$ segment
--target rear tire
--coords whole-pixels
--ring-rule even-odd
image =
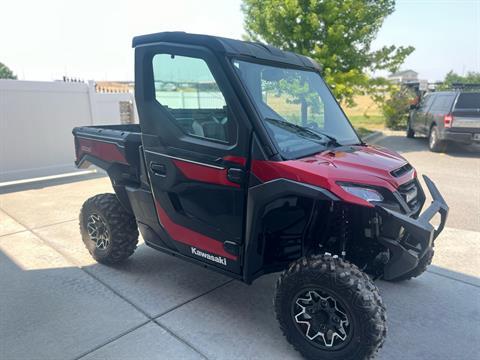
[[[122,262],[134,253],[138,242],[138,238],[139,234],[135,217],[124,209],[115,194],[110,194],[100,194],[90,198],[83,204],[79,218],[79,222],[82,239],[86,247],[92,256],[97,262],[105,264],[113,264]]]
[[[294,262],[280,276],[277,282],[274,303],[277,318],[281,329],[289,342],[307,359],[347,360],[372,358],[382,345],[386,335],[386,312],[379,291],[369,277],[354,265],[342,259],[326,255],[317,255],[306,258],[302,258]]]
[[[430,130],[428,139],[428,143],[430,151],[435,152],[444,152],[446,149],[446,142],[440,139],[440,134],[437,126],[433,125]]]

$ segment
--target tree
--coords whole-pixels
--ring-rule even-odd
[[[245,27],[248,39],[256,41],[264,41],[275,46],[311,57],[322,66],[322,74],[338,99],[352,103],[354,94],[367,91],[373,81],[368,74],[380,70],[397,71],[404,59],[415,49],[411,46],[405,47],[385,46],[377,50],[372,50],[371,46],[385,18],[394,11],[395,1],[391,0],[243,0],[242,10],[245,15]]]
[[[0,62],[0,79],[12,79],[16,80],[17,78],[17,77],[7,66]]]
[[[473,84],[480,84],[480,73],[478,72],[469,71],[465,76],[462,76],[457,74],[451,70],[446,75],[442,85],[439,87],[440,89],[447,88],[451,87],[451,85],[456,83]]]

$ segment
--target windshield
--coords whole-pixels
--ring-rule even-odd
[[[331,146],[358,144],[360,141],[350,124],[319,74],[312,71],[308,71],[264,65],[234,59],[234,66],[240,77],[254,101],[273,140],[277,145],[283,157],[290,159],[302,157],[324,150]]]

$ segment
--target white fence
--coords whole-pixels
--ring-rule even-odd
[[[73,127],[85,125],[121,124],[121,102],[131,102],[133,110],[134,122],[138,119],[134,107],[134,99],[131,93],[96,93],[94,83],[56,82],[40,82],[5,80],[0,80],[0,182],[58,174],[74,170],[74,148],[73,137],[71,133]]]

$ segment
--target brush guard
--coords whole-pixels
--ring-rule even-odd
[[[376,209],[383,217],[388,217],[404,229],[404,234],[397,239],[388,238],[380,235],[378,241],[390,250],[390,259],[384,268],[383,278],[386,280],[393,280],[407,273],[415,268],[419,262],[433,247],[433,242],[443,230],[448,216],[449,208],[436,186],[425,174],[423,178],[431,194],[433,200],[429,207],[416,219],[400,213],[391,210],[380,205],[376,205]],[[440,223],[437,229],[430,222],[438,212],[440,215]],[[416,244],[414,247],[411,243],[412,238]]]

